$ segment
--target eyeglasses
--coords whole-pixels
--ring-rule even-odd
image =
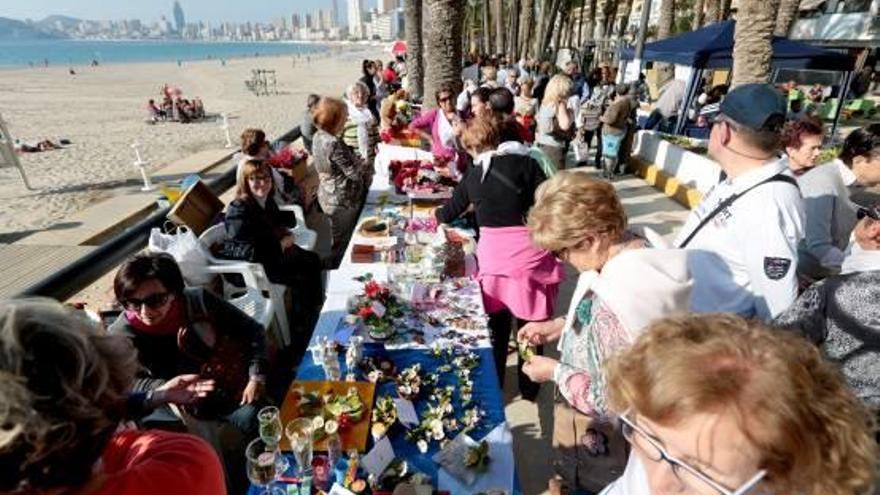
[[[876,221],[880,221],[880,210],[876,207],[871,208],[859,207],[857,210],[857,218],[860,220],[866,217],[868,217]]]
[[[731,490],[694,467],[680,460],[668,453],[659,440],[637,425],[624,414],[620,416],[622,432],[626,440],[645,454],[647,458],[655,462],[667,462],[673,474],[680,483],[695,489],[701,486],[709,486],[713,492],[723,495],[743,495],[752,490],[766,475],[766,470],[760,470],[750,479],[735,490]],[[637,432],[639,440],[634,439]]]
[[[128,298],[123,302],[123,306],[127,309],[133,311],[139,311],[143,306],[155,310],[165,305],[168,301],[170,297],[169,293],[166,292],[162,293],[157,293],[147,296],[142,299]]]
[[[452,99],[452,97],[450,96],[444,96],[446,97],[442,97],[438,98],[438,103],[450,102]]]
[[[271,179],[271,177],[267,175],[253,175],[249,177],[248,176],[248,180],[255,183],[258,182],[269,182]]]

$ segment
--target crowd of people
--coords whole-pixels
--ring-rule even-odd
[[[590,153],[576,151],[576,166],[567,168],[568,147],[612,137],[622,140],[635,131],[634,110],[645,97],[644,80],[619,85],[613,70],[603,67],[584,76],[573,62],[557,73],[551,63],[484,58],[468,61],[460,81],[438,87],[432,102],[408,123],[458,180],[450,200],[433,211],[438,223],[465,223],[478,233],[476,254],[498,377],[502,384],[511,336],[536,347],[535,355],[520,358],[517,384],[523,399],[536,400],[542,382],[554,386],[552,493],[659,494],[674,492],[862,495],[878,477],[877,419],[880,403],[880,209],[867,188],[880,185],[880,124],[849,132],[835,163],[816,164],[825,130],[809,118],[785,122],[789,104],[776,88],[752,83],[707,96],[702,105],[717,104],[707,145],[724,176],[691,213],[673,244],[650,228],[630,224],[615,186],[578,167]],[[279,356],[260,325],[205,288],[187,287],[178,264],[165,254],[140,254],[127,261],[116,273],[113,293],[124,311],[106,332],[57,303],[42,300],[0,301],[0,465],[0,493],[242,493],[246,486],[242,450],[256,434],[256,410],[279,399],[267,386]],[[404,102],[405,60],[388,63],[364,60],[363,74],[342,97],[310,95],[301,131],[317,175],[316,200],[272,164],[276,154],[260,130],[243,133],[236,196],[227,209],[219,255],[261,264],[271,281],[289,287],[304,346],[323,300],[322,270],[338,268],[370,188],[385,101]],[[289,205],[311,206],[330,222],[332,248],[326,260],[296,244]],[[567,264],[579,273],[565,317],[554,318]],[[207,423],[229,433],[214,449],[185,432]],[[669,85],[661,94],[653,120],[669,119],[660,109],[676,96]],[[543,355],[542,346],[557,345],[559,359]]]

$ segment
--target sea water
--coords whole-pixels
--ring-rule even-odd
[[[254,57],[276,55],[305,55],[325,50],[326,45],[296,43],[292,42],[209,42],[187,41],[103,41],[81,40],[36,40],[34,41],[0,41],[0,67],[12,67],[43,66],[47,60],[50,66],[79,66],[91,64],[93,60],[99,63],[156,62],[178,62],[213,59],[222,60],[231,58]]]

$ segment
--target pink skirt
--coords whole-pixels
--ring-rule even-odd
[[[565,273],[561,263],[550,252],[536,248],[532,243],[526,226],[509,227],[481,228],[477,254],[479,266],[478,280],[481,284],[486,311],[490,314],[507,309],[517,318],[528,321],[541,321],[549,319],[553,316],[560,284],[564,279]]]

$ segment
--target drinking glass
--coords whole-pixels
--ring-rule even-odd
[[[255,439],[246,447],[247,471],[248,478],[253,485],[263,488],[262,495],[285,495],[281,489],[272,486],[276,476],[276,464],[277,450],[268,445],[261,439]]]
[[[288,439],[297,464],[297,474],[301,476],[309,472],[311,468],[313,453],[313,431],[311,418],[298,418],[288,423],[285,429],[285,433]]]
[[[277,462],[278,475],[282,475],[289,468],[289,463],[287,459],[280,451],[279,444],[283,433],[283,429],[278,408],[273,406],[268,406],[260,410],[258,414],[259,432],[260,437],[266,445],[270,446],[278,453],[276,462]]]

